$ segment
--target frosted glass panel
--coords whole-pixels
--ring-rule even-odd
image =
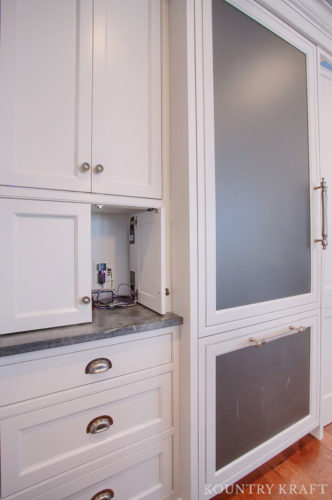
[[[216,206],[216,306],[218,310],[309,293],[311,289],[310,211],[306,70],[306,55],[238,10],[221,0],[212,0],[213,32]]]
[[[280,432],[309,414],[310,388],[310,328],[301,333],[294,334],[270,342],[258,348],[250,347],[221,355],[216,358],[216,471]]]

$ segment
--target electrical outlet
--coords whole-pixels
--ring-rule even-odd
[[[94,262],[94,271],[93,282],[94,280],[93,288],[97,290],[98,289],[100,289],[101,285],[99,281],[99,273],[104,271],[105,275],[104,289],[113,289],[113,275],[111,266],[106,262],[104,261],[102,262]]]

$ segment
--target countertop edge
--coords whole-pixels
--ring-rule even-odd
[[[27,353],[67,346],[100,340],[104,340],[126,335],[166,328],[183,324],[183,318],[180,316],[175,316],[166,320],[162,320],[144,324],[140,324],[111,329],[103,330],[99,332],[93,332],[75,336],[61,337],[58,338],[33,341],[29,343],[1,347],[0,352],[0,358]]]

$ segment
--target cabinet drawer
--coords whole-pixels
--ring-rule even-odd
[[[172,361],[171,341],[171,334],[156,337],[92,349],[69,354],[51,357],[0,367],[0,406],[6,405],[84,385],[132,373],[138,371],[169,363]],[[111,367],[106,371],[93,374],[86,374],[86,368],[92,360],[107,358],[111,363]]]
[[[99,493],[106,490],[111,490],[114,494],[114,500],[153,500],[171,498],[172,488],[172,437],[161,440],[158,444],[148,445],[143,442],[139,451],[128,456],[113,464],[108,464],[101,468],[94,469],[95,464],[91,463],[91,472],[84,474],[80,477],[69,481],[57,488],[44,489],[45,493],[38,494],[34,489],[25,490],[17,494],[11,495],[7,500],[92,500]]]
[[[171,392],[171,372],[159,376],[64,403],[3,420],[1,424],[2,430],[1,450],[2,462],[1,474],[2,486],[2,494],[6,496],[105,455],[167,429],[172,425]],[[94,433],[95,421],[99,422],[99,432]]]
[[[157,449],[151,450],[147,450],[142,453],[129,458],[127,468],[80,491],[67,496],[66,491],[72,489],[71,485],[67,488],[65,488],[61,497],[53,497],[74,500],[92,500],[98,492],[109,489],[114,493],[114,499],[123,500],[128,500],[132,499],[139,500],[149,500],[164,499],[166,495],[170,493],[172,489],[172,446],[171,437],[160,445]],[[98,471],[100,477],[103,471]]]

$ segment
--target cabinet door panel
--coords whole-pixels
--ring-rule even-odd
[[[105,170],[101,173],[97,173],[94,167],[92,179],[93,192],[160,198],[161,192],[161,23],[160,0],[95,0],[94,16],[95,28],[94,58],[93,135],[92,151],[93,165],[101,164]]]
[[[5,241],[1,251],[0,274],[2,278],[2,285],[0,291],[0,301],[2,305],[0,317],[0,334],[86,322],[91,321],[91,306],[82,303],[81,297],[91,295],[90,268],[90,206],[72,204],[21,200],[0,199],[0,219]]]
[[[137,301],[143,305],[161,314],[166,314],[165,277],[165,217],[164,208],[146,211],[137,215],[136,220],[135,241],[130,246],[130,269],[137,293]]]
[[[205,189],[204,198],[206,235],[205,264],[206,276],[205,327],[213,327],[226,322],[243,321],[235,327],[244,326],[259,314],[282,315],[291,308],[303,308],[319,302],[319,245],[313,241],[320,235],[320,224],[318,219],[319,195],[313,188],[319,181],[315,139],[316,135],[315,104],[316,81],[314,71],[316,54],[313,46],[255,6],[246,6],[246,13],[241,11],[244,3],[234,0],[233,5],[223,0],[209,0],[203,4],[205,139]]]
[[[206,476],[200,478],[204,482],[231,484],[318,426],[319,411],[319,356],[319,320],[318,316],[288,319],[291,323],[281,323],[276,321],[269,325],[251,327],[233,333],[239,337],[222,342],[220,336],[201,340],[201,399],[207,403],[201,416],[202,443],[206,455],[202,459],[202,472],[206,470]]]
[[[91,191],[91,171],[82,171],[80,165],[84,162],[91,162],[91,111],[92,11],[92,0],[1,0],[0,73],[0,184],[70,190]]]

